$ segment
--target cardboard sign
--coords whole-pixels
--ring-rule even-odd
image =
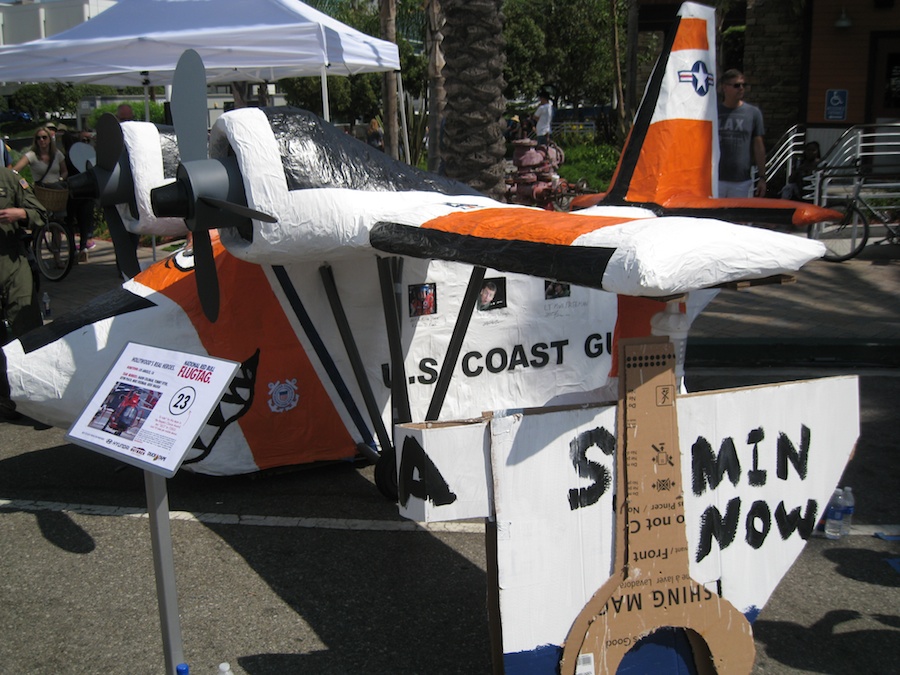
[[[436,521],[496,514],[503,649],[506,672],[553,673],[558,668],[563,645],[577,616],[612,574],[617,516],[612,507],[617,477],[614,450],[618,435],[615,406],[503,411],[489,418],[451,423],[397,427],[399,440],[412,427],[422,450],[413,455],[428,473],[410,464],[398,439],[398,466],[417,477],[417,492],[409,494],[402,514],[417,520]],[[837,483],[859,435],[858,378],[836,377],[681,396],[676,403],[680,473],[673,474],[669,448],[651,449],[656,468],[669,468],[646,486],[650,508],[631,514],[631,528],[666,534],[681,526],[680,555],[687,555],[694,593],[672,594],[673,601],[720,594],[752,622],[801,551]],[[614,600],[625,616],[669,599],[668,589],[646,587],[646,580],[634,579],[634,586]],[[662,540],[654,557],[669,557],[671,547]],[[490,472],[480,478],[484,461],[481,452],[490,457]],[[683,513],[677,513],[677,493],[683,496]],[[621,637],[632,647],[632,636]]]
[[[669,341],[622,344],[624,370],[617,451],[617,476],[620,505],[617,521],[614,573],[581,610],[567,637],[560,670],[563,675],[574,675],[578,667],[588,667],[589,672],[616,672],[631,648],[644,637],[667,627],[691,629],[693,660],[698,669],[713,662],[717,673],[749,673],[754,662],[755,649],[749,622],[727,599],[703,586],[691,577],[684,513],[682,473],[677,424],[674,346]]]
[[[395,434],[398,474],[398,501],[401,515],[417,522],[431,522],[484,517],[484,508],[491,500],[489,459],[485,449],[489,443],[487,436],[488,424],[486,419],[456,422],[397,425]]]
[[[240,364],[229,361],[132,343],[128,343],[122,353],[66,436],[69,441],[166,477],[173,475],[214,409]]]

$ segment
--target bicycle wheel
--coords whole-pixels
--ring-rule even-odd
[[[50,281],[60,281],[68,275],[73,265],[76,253],[74,238],[66,226],[53,220],[39,228],[35,236],[34,250],[38,268],[42,276]]]
[[[826,247],[825,260],[836,262],[848,260],[859,254],[867,244],[869,233],[869,224],[867,218],[855,205],[835,208],[844,211],[844,218],[839,222],[822,222],[811,225],[808,230],[808,237],[822,242]]]

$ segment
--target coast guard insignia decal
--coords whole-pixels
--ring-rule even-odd
[[[295,408],[299,401],[299,396],[297,393],[297,380],[294,378],[284,382],[278,381],[268,384],[270,399],[269,397],[268,405],[273,412],[285,412]]]

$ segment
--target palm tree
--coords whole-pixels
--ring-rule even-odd
[[[444,18],[440,0],[426,0],[426,52],[428,56],[428,171],[439,174],[441,166],[441,121],[444,115],[445,101],[445,94],[443,73],[444,59],[442,46]]]
[[[503,77],[504,55],[502,0],[442,0],[445,19],[442,45],[445,61],[443,72],[446,96],[444,130],[441,152],[447,176],[459,180],[488,195],[499,197],[504,191],[503,159],[505,154],[505,141],[503,133],[503,117],[505,102],[502,92],[505,85]]]
[[[397,75],[393,72],[385,72],[383,78],[383,87],[384,113],[383,117],[385,137],[385,151],[396,160],[399,156],[398,97],[397,90]],[[396,16],[397,12],[396,0],[381,0],[380,9],[381,35],[382,39],[396,43]]]

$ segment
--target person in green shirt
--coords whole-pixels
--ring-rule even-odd
[[[4,331],[3,344],[21,336],[29,330],[41,326],[42,322],[32,270],[27,255],[26,244],[21,236],[23,228],[35,229],[47,221],[48,214],[45,208],[38,200],[26,181],[10,169],[0,166],[0,306],[2,306]],[[12,420],[20,417],[10,396],[9,384],[6,375],[6,359],[0,350],[0,419]]]

